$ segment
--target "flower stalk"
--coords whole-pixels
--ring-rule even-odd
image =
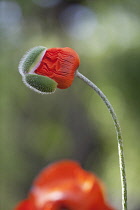
[[[119,163],[120,173],[121,182],[122,192],[122,210],[127,210],[127,184],[126,177],[125,164],[124,155],[123,142],[122,137],[121,130],[119,122],[117,118],[117,116],[111,104],[107,98],[104,94],[96,85],[83,75],[77,70],[76,72],[76,76],[82,80],[96,92],[101,98],[107,107],[112,117],[115,127],[117,136],[118,146]]]

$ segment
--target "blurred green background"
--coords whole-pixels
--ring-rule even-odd
[[[76,77],[73,84],[69,89],[63,90],[57,89],[56,94],[46,95],[41,95],[30,90],[22,83],[22,79],[18,71],[18,65],[21,58],[27,50],[38,45],[42,45],[48,48],[55,47],[70,47],[77,51],[81,59],[81,63],[79,71],[92,80],[97,85],[101,88],[113,105],[121,124],[123,134],[128,186],[128,197],[129,209],[134,210],[140,210],[140,143],[139,139],[140,109],[140,98],[139,96],[140,86],[140,1],[138,0],[105,0],[31,0],[29,1],[22,0],[0,1],[0,210],[7,210],[13,209],[17,202],[26,197],[31,185],[32,181],[42,168],[52,162],[62,159],[73,159],[79,161],[85,169],[93,171],[102,179],[106,186],[109,200],[116,209],[121,209],[121,192],[119,172],[116,135],[113,123],[108,111],[102,101],[96,93]]]

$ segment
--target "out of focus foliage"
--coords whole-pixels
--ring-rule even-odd
[[[56,160],[63,159],[73,159],[77,160],[87,169],[95,172],[104,182],[107,188],[110,200],[117,209],[121,209],[121,190],[118,164],[117,145],[116,136],[111,118],[105,106],[99,97],[87,86],[77,78],[69,89],[63,90],[57,90],[53,95],[40,95],[27,88],[22,82],[21,77],[18,72],[18,65],[20,60],[24,53],[32,47],[39,45],[49,47],[70,47],[77,51],[81,59],[81,64],[79,71],[89,78],[99,86],[108,97],[117,112],[122,128],[124,143],[128,185],[129,205],[129,209],[134,210],[140,209],[140,203],[139,199],[140,191],[139,185],[140,181],[140,148],[139,134],[140,114],[140,99],[139,95],[140,87],[140,15],[140,1],[136,0],[126,0],[122,1],[118,0],[110,1],[97,0],[93,1],[87,0],[33,0],[29,1],[21,0],[7,1],[0,1],[0,169],[0,209],[5,210],[12,209],[17,202],[25,197],[33,179],[44,166]]]

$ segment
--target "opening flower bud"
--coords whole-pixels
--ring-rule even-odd
[[[51,93],[55,91],[56,87],[61,89],[65,89],[71,86],[74,79],[75,73],[78,67],[79,67],[80,61],[78,54],[72,49],[67,47],[63,48],[52,48],[48,49],[44,47],[40,46],[32,48],[29,52],[28,51],[22,59],[19,65],[19,71],[23,78],[23,80],[27,86],[36,91],[40,93]]]

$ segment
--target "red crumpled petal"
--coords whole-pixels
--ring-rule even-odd
[[[58,88],[63,89],[68,88],[72,83],[74,79],[75,72],[79,66],[80,62],[80,60],[78,54],[72,49],[68,47],[64,47],[66,48],[51,48],[46,50],[45,55],[44,55],[40,64],[36,70],[35,71],[36,74],[47,76],[54,80],[58,83]]]

